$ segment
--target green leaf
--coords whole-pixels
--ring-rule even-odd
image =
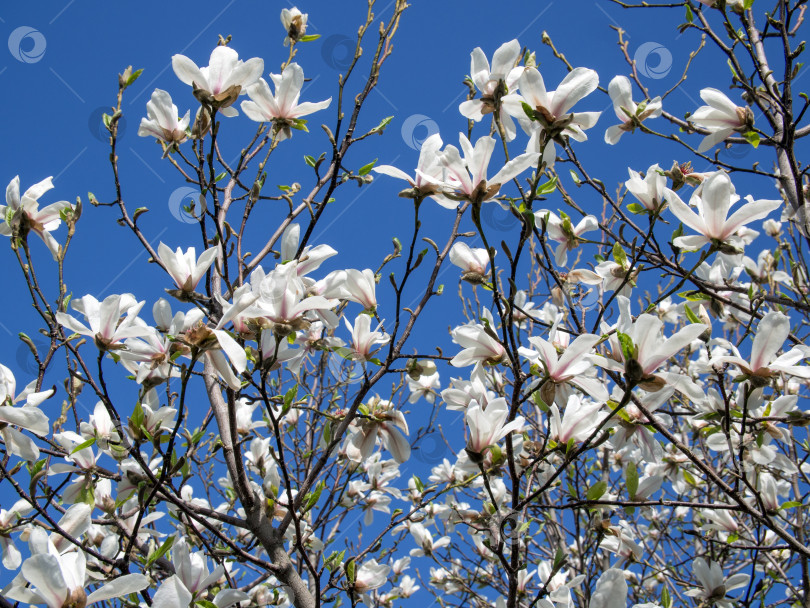
[[[802,503],[798,501],[790,501],[783,503],[780,508],[781,509],[789,509],[802,506]]]
[[[224,171],[215,177],[215,182],[218,182],[225,178],[227,174],[228,173]]]
[[[368,174],[374,166],[376,163],[378,159],[376,157],[373,161],[363,166],[359,169],[358,173],[360,176],[364,176]]]
[[[662,608],[671,608],[672,601],[667,587],[664,585],[661,597],[661,604]]]
[[[622,332],[617,331],[617,335],[622,351],[625,361],[635,358],[635,347],[633,343],[632,338],[628,335]]]
[[[331,572],[337,568],[343,561],[345,554],[345,550],[339,552],[335,551],[330,554],[324,561],[324,567]]]
[[[573,169],[571,169],[570,172],[571,176],[573,180],[577,185],[581,185],[581,179]]]
[[[629,266],[626,254],[621,246],[618,241],[614,243],[612,254],[613,253],[614,261],[618,264],[623,268],[628,268]]]
[[[93,437],[76,446],[71,452],[71,456],[72,455],[82,450],[91,446],[96,443],[96,439],[97,438]]]
[[[309,494],[308,495],[306,504],[304,508],[304,512],[306,512],[313,508],[317,503],[320,497],[322,492],[326,485],[324,481],[318,483],[315,491]]]
[[[138,217],[148,211],[148,207],[138,207],[133,213],[132,220],[133,222],[137,221]]]
[[[309,155],[304,155],[304,159],[307,165],[314,168],[316,163],[316,161],[314,157]]]
[[[687,3],[686,8],[686,21],[689,23],[693,23],[694,16],[690,6]]]
[[[697,485],[697,482],[693,475],[687,471],[683,471],[684,480],[690,485],[694,487],[698,486]]]
[[[749,9],[753,6],[754,0],[745,0],[743,6],[744,10],[748,10]]]
[[[607,488],[607,483],[604,481],[599,481],[590,488],[588,490],[586,494],[586,499],[592,501],[597,500],[606,492]]]
[[[356,580],[356,565],[354,559],[345,564],[345,569],[348,582],[350,586],[353,586]]]
[[[538,186],[536,193],[537,196],[543,196],[548,195],[552,193],[556,190],[558,177],[554,176],[552,179]]]
[[[170,536],[164,541],[160,547],[148,555],[146,567],[149,567],[156,561],[166,554],[171,547],[175,539],[175,536]]]
[[[214,603],[208,600],[202,599],[198,599],[196,600],[195,601],[195,605],[200,606],[204,608],[218,608]]]
[[[635,463],[631,461],[627,466],[625,472],[626,484],[629,496],[633,501],[638,490],[639,480],[638,472]]]
[[[758,133],[754,131],[749,131],[742,135],[756,150],[760,142],[760,137]]]
[[[697,316],[691,309],[689,306],[684,306],[684,311],[688,319],[691,323],[701,323],[701,321]]]
[[[388,116],[381,121],[377,126],[371,129],[370,133],[382,133],[385,129],[391,122],[395,116]]]
[[[627,208],[631,213],[636,214],[644,214],[648,213],[647,208],[642,205],[638,203],[633,202],[629,204],[628,203]]]
[[[302,36],[297,40],[300,42],[308,42],[316,40],[320,38],[322,36],[319,34],[308,34],[303,36]]]

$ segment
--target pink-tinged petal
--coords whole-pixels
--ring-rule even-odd
[[[15,176],[8,185],[6,191],[6,202],[8,206],[15,210],[19,207],[20,201],[20,181],[19,176]]]
[[[560,243],[557,247],[555,251],[555,263],[560,267],[566,266],[567,262],[567,257],[568,249],[566,243]]]
[[[196,64],[186,56],[177,54],[172,57],[172,67],[177,77],[184,83],[188,85],[196,84],[201,89],[209,90],[209,86],[207,80]]]
[[[548,108],[549,103],[548,94],[546,90],[542,76],[536,68],[527,68],[524,72],[519,81],[520,90],[527,103],[534,108]]]
[[[40,436],[46,436],[49,432],[49,419],[43,412],[34,407],[18,407],[0,406],[0,421],[15,425],[35,433]]]
[[[192,601],[192,595],[175,574],[164,581],[153,597],[152,604],[152,608],[183,608],[189,606]]]
[[[474,188],[481,182],[487,179],[487,171],[495,145],[495,141],[493,137],[485,136],[478,139],[471,155],[467,145],[467,138],[460,134],[460,143],[465,153],[465,162],[472,176],[472,184]]]
[[[760,200],[758,201],[752,201],[745,204],[729,217],[725,224],[724,232],[729,235],[734,233],[742,226],[754,220],[762,219],[783,204],[781,200]]]
[[[492,75],[504,79],[511,70],[518,59],[521,48],[518,40],[513,40],[501,45],[494,53],[491,71]]]
[[[281,85],[276,89],[276,100],[281,112],[286,116],[295,104],[299,95],[304,82],[304,74],[302,69],[297,63],[292,63],[283,70]]]
[[[273,116],[265,112],[260,105],[253,101],[247,100],[242,101],[240,106],[242,110],[248,118],[256,122],[268,122],[272,120]]]
[[[706,152],[718,143],[724,140],[734,132],[734,128],[723,128],[711,133],[704,138],[698,148],[697,152],[702,153]]]
[[[392,177],[404,180],[410,183],[412,186],[415,185],[413,179],[408,174],[401,170],[393,166],[389,165],[381,165],[373,168],[372,170],[375,172]]]
[[[582,129],[589,129],[595,125],[601,115],[601,111],[591,111],[587,112],[579,112],[573,113],[572,126],[577,126]]]
[[[593,348],[601,339],[601,337],[593,334],[584,334],[577,337],[566,349],[559,361],[559,368],[560,372],[564,372],[568,367],[577,362],[585,355],[589,353]]]
[[[685,327],[658,346],[652,354],[645,357],[645,359],[642,363],[645,373],[650,373],[653,371],[665,361],[687,346],[701,335],[707,329],[706,325],[695,323]]]
[[[675,192],[669,189],[665,189],[665,199],[669,205],[671,211],[683,224],[702,234],[706,233],[707,229],[702,218],[695,213],[689,206],[685,204]]]
[[[483,112],[485,105],[480,99],[473,99],[471,100],[466,100],[460,104],[458,109],[462,116],[477,122],[481,120],[484,116]]]
[[[470,75],[473,82],[479,90],[485,89],[490,76],[490,68],[489,63],[483,51],[480,47],[476,47],[471,53],[471,71]]]
[[[628,593],[628,587],[623,570],[616,568],[611,568],[601,575],[597,582],[596,587],[589,603],[589,608],[626,608],[627,597]]]
[[[615,145],[619,141],[621,137],[626,131],[622,130],[619,125],[615,125],[608,128],[605,132],[604,140],[606,144]]]
[[[291,118],[297,118],[311,114],[320,110],[328,108],[331,103],[332,98],[330,97],[329,99],[318,102],[304,102],[297,105],[291,113]]]
[[[577,102],[592,92],[597,88],[599,79],[597,74],[593,69],[579,67],[571,71],[563,80],[553,94],[553,108],[551,108],[553,114],[558,117],[566,113]]]
[[[220,350],[206,351],[205,354],[210,360],[212,365],[226,382],[230,388],[236,391],[241,390],[241,382],[237,376],[234,373],[221,349]]]
[[[386,428],[387,441],[385,443],[386,447],[397,462],[401,464],[405,462],[410,458],[411,448],[407,440],[400,431],[394,428]]]
[[[506,113],[527,123],[526,115],[523,109],[523,104],[528,102],[522,95],[515,93],[502,96],[501,99],[501,107],[504,113]],[[530,130],[523,123],[524,131],[528,134],[530,134]]]
[[[710,106],[731,116],[736,116],[736,110],[737,106],[723,93],[716,89],[712,88],[706,88],[701,90],[700,97]]]
[[[599,402],[606,402],[609,398],[609,394],[604,382],[600,381],[599,379],[582,375],[574,376],[570,381],[570,383],[576,386]]]
[[[535,167],[538,163],[540,155],[536,153],[524,153],[508,161],[501,170],[500,170],[490,179],[488,183],[493,184],[503,184],[509,181],[530,167]]]
[[[632,87],[628,78],[620,75],[613,78],[609,83],[608,92],[614,107],[617,116],[622,122],[626,122],[630,119],[621,109],[622,107],[628,110],[631,115],[635,113],[635,105],[632,99]]]
[[[241,86],[243,90],[257,81],[261,75],[264,69],[264,63],[262,58],[252,58],[245,61],[232,70],[231,74],[223,83],[223,89],[226,89],[233,85],[237,85]]]
[[[55,556],[48,554],[39,554],[29,558],[22,564],[22,572],[25,579],[35,587],[37,592],[46,602],[49,608],[62,608],[69,593],[62,572],[59,561]]]
[[[22,195],[22,199],[28,198],[36,201],[46,192],[53,188],[52,178],[48,177],[27,189],[25,193]]]
[[[685,375],[668,372],[655,374],[665,381],[669,386],[688,397],[692,401],[696,403],[700,403],[706,400],[706,396],[702,389],[689,378]]]
[[[88,530],[91,523],[91,519],[92,507],[83,502],[72,506],[68,509],[59,521],[59,528],[72,538],[79,538]],[[57,552],[61,554],[73,545],[63,536],[54,534],[53,545]]]
[[[733,192],[733,186],[727,174],[723,172],[715,172],[703,182],[701,195],[702,205],[702,213],[707,229],[706,235],[717,238],[722,238],[729,234],[724,234],[724,227],[730,206]]]
[[[213,603],[218,608],[229,608],[238,603],[249,599],[248,594],[242,591],[233,589],[229,589],[225,588],[218,592],[214,598]]]
[[[159,125],[167,125],[174,124],[178,119],[176,106],[172,102],[171,96],[166,91],[159,89],[155,89],[151,96],[150,102],[147,103],[147,110],[151,117],[158,122]]]
[[[25,461],[34,462],[39,459],[40,454],[39,449],[32,440],[13,427],[6,427],[0,430],[8,451],[19,456]],[[49,469],[49,473],[54,467],[59,465],[54,463]]]
[[[244,350],[226,331],[219,329],[211,330],[216,337],[222,350],[227,354],[231,362],[238,373],[244,372],[247,366],[247,358]]]
[[[129,594],[138,592],[149,587],[149,580],[145,575],[135,573],[122,576],[106,584],[87,596],[87,604],[124,596]]]
[[[460,190],[467,195],[471,194],[474,188],[472,184],[466,167],[460,156],[458,149],[451,145],[447,145],[440,158],[440,162],[447,170],[448,174],[458,181]],[[432,177],[426,174],[420,173],[423,178],[429,181],[435,181]]]
[[[694,251],[699,249],[712,241],[710,239],[702,235],[689,235],[691,236],[679,237],[673,240],[673,245],[686,251]]]
[[[788,317],[776,311],[766,314],[758,324],[751,351],[751,368],[754,372],[763,367],[767,367],[774,359],[778,350],[782,347],[790,332],[790,321]]]
[[[56,318],[59,323],[73,332],[83,335],[91,336],[93,335],[93,331],[74,318],[66,313],[60,312],[56,312]]]
[[[218,247],[212,247],[203,252],[197,260],[192,277],[192,289],[199,281],[216,259],[218,252]]]

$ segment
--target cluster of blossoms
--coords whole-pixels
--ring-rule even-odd
[[[436,245],[436,275],[445,258],[457,269],[460,294],[473,293],[467,322],[450,328],[451,354],[402,356],[402,319],[386,324],[377,292],[380,268],[323,270],[339,256],[331,246],[302,244],[301,226],[287,217],[273,264],[238,260],[220,238],[205,241],[205,250],[158,245],[153,261],[168,275],[166,292],[182,309],[161,298],[152,305],[152,324],[140,316],[145,303],[130,293],[75,298],[54,312],[52,339],[77,359],[88,349],[97,354],[99,375],[111,360],[140,387],[131,416],[119,415],[104,383],[91,382],[86,367],[71,367],[70,399],[90,385],[99,398],[90,416],[64,431],[68,401],[45,448],[52,421],[43,409],[57,389],[43,389],[43,374],[17,395],[14,373],[0,364],[0,430],[6,458],[28,463],[34,490],[40,479],[59,479],[58,520],[37,507],[35,491],[0,512],[2,566],[19,574],[1,591],[8,599],[56,608],[80,607],[149,590],[149,606],[303,606],[300,586],[346,592],[354,605],[391,608],[423,589],[474,606],[568,608],[588,597],[588,608],[626,608],[630,597],[660,598],[633,608],[672,608],[669,587],[705,606],[731,607],[752,574],[729,570],[713,550],[692,559],[692,575],[669,581],[656,554],[669,524],[730,548],[768,554],[754,560],[753,575],[779,571],[801,545],[783,525],[803,499],[798,489],[810,466],[796,460],[793,427],[807,422],[797,403],[810,382],[810,349],[794,337],[783,291],[805,296],[809,285],[800,270],[778,271],[782,246],[746,257],[758,233],[748,225],[760,220],[767,236],[780,240],[781,224],[769,216],[783,201],[741,199],[726,171],[697,174],[653,165],[624,182],[631,213],[648,216],[652,240],[658,221],[681,224],[669,243],[678,260],[695,259],[693,271],[678,276],[679,264],[605,239],[613,228],[591,214],[517,205],[504,194],[508,183],[531,171],[531,193],[572,141],[585,142],[601,112],[572,110],[599,87],[597,72],[573,67],[553,92],[515,39],[496,49],[491,65],[481,48],[472,51],[470,80],[478,94],[459,105],[460,115],[479,124],[492,115],[492,129],[506,144],[526,136],[524,151],[490,170],[498,139],[460,135],[458,149],[434,134],[423,143],[414,175],[385,164],[373,170],[409,183],[402,195],[420,204],[428,197],[447,210],[471,207],[474,226],[485,247],[474,247],[455,231],[443,252]],[[171,65],[201,105],[192,125],[190,109],[182,117],[167,91],[154,90],[138,134],[159,139],[166,157],[190,139],[204,140],[220,117],[243,114],[270,127],[264,142],[275,145],[307,127],[304,117],[329,107],[331,101],[299,102],[305,72],[293,59],[295,45],[306,38],[308,16],[295,8],[281,11],[291,60],[266,82],[261,58],[244,61],[228,46],[216,46],[205,68],[178,54]],[[52,187],[50,177],[21,194],[18,177],[8,187],[0,232],[19,241],[33,230],[59,261],[63,250],[51,234],[61,221],[73,224],[81,210],[63,201],[39,210],[38,199]],[[487,246],[480,211],[485,203],[510,209],[539,269],[552,278],[546,296],[536,284],[517,290],[515,251]],[[713,88],[702,90],[704,105],[688,118],[705,136],[698,153],[753,127],[753,114]],[[663,114],[661,97],[634,102],[631,80],[617,75],[607,87],[618,120],[603,136],[610,145]],[[356,558],[332,549],[353,510],[369,530],[383,520],[390,543],[410,553],[398,558],[376,539]],[[642,261],[697,287],[673,303],[678,288],[639,307]],[[456,424],[423,434],[405,405],[456,415]],[[200,428],[186,391],[195,374],[204,376],[211,410]],[[683,505],[703,499],[700,487],[713,482],[730,503],[714,501],[690,515]],[[579,313],[572,295],[582,284],[599,300],[598,316]],[[555,508],[588,510],[571,532]],[[611,255],[586,268],[581,256],[590,244]],[[734,487],[705,462],[719,462],[735,473]],[[405,466],[417,459],[429,464],[427,482]],[[378,381],[388,371],[400,379],[387,394]],[[459,374],[443,386],[439,364]],[[513,267],[510,280],[499,274],[504,256]],[[684,185],[695,186],[687,203],[677,193]],[[234,260],[239,267],[237,282],[225,271]],[[331,457],[339,465],[314,479]],[[220,456],[229,473],[215,479]],[[208,424],[218,424],[218,433],[204,440]],[[404,287],[391,275],[398,303]],[[29,543],[25,559],[16,543]],[[473,591],[489,581],[491,592]],[[295,568],[288,555],[303,556]]]

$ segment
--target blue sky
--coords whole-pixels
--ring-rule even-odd
[[[0,54],[0,81],[4,86],[2,125],[5,145],[0,148],[1,179],[6,183],[19,174],[24,188],[52,174],[56,188],[43,198],[45,203],[95,194],[100,201],[111,200],[113,185],[101,115],[115,101],[117,74],[130,64],[145,71],[126,95],[119,153],[124,196],[130,209],[150,207],[142,223],[150,241],[186,246],[199,236],[196,227],[175,218],[186,184],[161,157],[154,141],[135,135],[148,98],[156,86],[170,91],[182,114],[196,103],[187,87],[174,76],[169,60],[178,52],[205,66],[219,34],[233,36],[231,45],[244,58],[259,56],[265,60],[265,76],[287,58],[278,14],[285,3],[233,0],[224,3],[148,2],[133,5],[74,1],[5,5],[0,12],[0,34],[10,41]],[[611,26],[624,28],[630,54],[639,60],[642,79],[654,95],[667,91],[678,79],[697,37],[677,34],[681,11],[627,11],[607,1],[526,3],[508,0],[499,3],[417,2],[406,11],[391,56],[361,118],[359,129],[372,127],[387,115],[395,118],[385,134],[357,147],[348,159],[358,167],[374,159],[409,170],[415,165],[421,140],[438,129],[446,143],[457,143],[457,133],[467,125],[456,109],[467,93],[462,81],[469,70],[469,52],[480,45],[489,57],[500,44],[513,38],[537,52],[538,65],[551,89],[566,73],[540,39],[545,30],[573,65],[597,69],[603,88],[616,73],[628,73]],[[129,232],[115,224],[113,210],[87,207],[67,263],[69,289],[77,296],[90,292],[98,296],[129,290],[152,301],[161,294],[154,281],[163,280]],[[335,208],[315,234],[316,242],[327,242],[340,250],[343,267],[380,260],[389,249],[391,236],[404,237],[403,222],[410,222],[410,207],[395,196],[402,184],[384,177],[361,190],[350,184],[340,191]],[[309,32],[322,35],[319,40],[301,45],[297,59],[310,79],[302,98],[318,101],[336,94],[338,75],[345,66],[351,38],[366,14],[364,2],[301,4],[310,17]],[[686,157],[679,148],[646,138],[628,137],[611,149],[602,143],[603,130],[615,122],[606,93],[596,92],[579,105],[577,109],[606,111],[579,153],[608,185],[624,182],[628,165],[640,171],[656,161],[667,168],[674,159]],[[311,176],[301,159],[305,153],[317,156],[327,143],[317,124],[334,121],[334,106],[311,118],[312,136],[285,141],[284,158],[270,173],[270,184],[306,182]],[[699,88],[727,79],[726,66],[711,49],[704,49],[685,84],[666,99],[663,107],[679,115],[700,105]],[[21,321],[35,320],[24,298],[5,300],[0,330],[10,338]],[[452,222],[452,214],[434,206],[424,208],[427,235],[440,238]],[[234,156],[255,126],[242,117],[226,122]],[[579,202],[589,212],[599,212],[602,201],[582,189]],[[2,360],[17,357],[17,343],[13,339],[0,345]],[[19,272],[11,272],[5,285],[12,291],[23,288]],[[42,259],[41,273],[52,270],[41,245],[33,246]],[[390,15],[392,3],[378,2],[377,15]],[[362,226],[360,238],[342,226]],[[765,196],[774,196],[769,184],[759,182]],[[347,87],[353,97],[361,82],[357,79]],[[502,227],[502,219],[493,210],[495,230]],[[274,221],[272,209],[265,220]]]

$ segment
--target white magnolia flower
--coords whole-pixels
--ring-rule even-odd
[[[305,124],[298,119],[330,106],[331,98],[320,102],[298,102],[304,82],[304,75],[303,70],[297,63],[291,63],[283,71],[281,75],[271,74],[270,76],[274,84],[275,96],[271,93],[270,88],[266,81],[261,78],[254,84],[247,88],[247,93],[251,100],[244,100],[241,105],[242,109],[249,118],[258,122],[273,122],[281,140],[289,138],[291,134],[291,128],[307,131]]]
[[[632,99],[632,86],[630,81],[627,77],[619,75],[613,78],[609,84],[608,93],[613,103],[614,111],[622,124],[609,127],[605,133],[605,142],[609,144],[616,144],[625,132],[631,132],[646,119],[659,117],[662,113],[662,101],[660,96],[637,105]]]
[[[679,220],[700,234],[677,237],[672,243],[677,247],[688,250],[697,250],[709,242],[727,253],[741,251],[744,241],[737,233],[741,227],[755,220],[763,218],[783,203],[779,200],[764,200],[754,201],[750,195],[746,198],[747,204],[741,206],[729,217],[730,208],[739,198],[728,175],[723,172],[715,172],[708,177],[693,195],[691,201],[697,208],[697,214],[687,205],[672,190],[666,189],[666,199],[672,212]]]
[[[6,205],[0,205],[0,231],[0,235],[11,236],[13,232],[12,223],[20,222],[20,235],[29,230],[41,238],[51,252],[54,260],[58,258],[60,246],[50,232],[58,228],[61,223],[60,215],[63,211],[73,209],[72,205],[66,201],[59,201],[39,210],[38,199],[47,191],[53,188],[52,178],[49,177],[27,189],[21,198],[19,176],[15,176],[9,184],[6,190]]]
[[[200,255],[199,260],[196,256],[196,251],[194,247],[189,247],[184,254],[179,246],[175,252],[161,242],[158,248],[158,256],[169,274],[175,282],[179,290],[186,292],[193,292],[199,282],[217,257],[218,247],[213,247],[208,249]]]
[[[391,165],[376,165],[372,170],[378,173],[404,180],[410,184],[411,188],[400,193],[400,196],[411,198],[422,198],[429,196],[442,207],[449,209],[455,209],[458,205],[458,201],[451,200],[442,194],[441,185],[444,169],[440,162],[441,148],[443,144],[440,134],[436,133],[426,139],[422,144],[415,174],[413,178],[403,171]]]
[[[628,168],[630,179],[624,183],[628,190],[647,210],[653,212],[660,209],[665,200],[665,195],[667,180],[658,164],[649,166],[643,179],[638,172]]]
[[[121,341],[127,338],[146,336],[150,331],[144,323],[138,323],[138,314],[144,302],[136,302],[132,294],[115,294],[107,297],[101,302],[91,295],[85,295],[80,299],[71,301],[73,309],[83,314],[89,324],[89,328],[69,314],[61,312],[56,312],[56,318],[59,323],[68,329],[81,335],[91,337],[100,350],[114,350],[123,348]]]
[[[725,596],[730,591],[745,586],[749,580],[749,575],[740,573],[733,575],[726,579],[719,564],[715,562],[707,562],[701,556],[693,561],[693,570],[696,577],[702,586],[702,589],[692,589],[686,592],[686,595],[714,604],[720,608],[732,608],[733,601]]]
[[[469,430],[467,449],[468,453],[482,455],[488,447],[495,444],[507,435],[513,432],[519,432],[523,427],[525,419],[520,415],[509,423],[505,423],[509,413],[505,398],[498,398],[489,402],[484,410],[478,403],[473,401],[467,409],[465,417]]]
[[[187,111],[183,118],[179,118],[177,106],[173,104],[169,93],[160,89],[156,89],[147,103],[147,117],[141,119],[138,135],[144,137],[155,137],[169,145],[183,143],[188,137],[187,131],[190,119],[190,110]]]
[[[355,590],[359,593],[364,593],[367,591],[379,588],[386,583],[391,567],[387,565],[377,563],[376,559],[369,559],[360,566],[357,570],[354,585]]]
[[[462,269],[463,271],[461,278],[473,284],[480,284],[486,280],[486,268],[490,260],[490,256],[486,249],[482,248],[471,248],[464,242],[459,241],[454,243],[450,251],[449,256],[451,263]]]
[[[237,52],[228,46],[217,46],[211,54],[208,66],[200,68],[189,58],[179,54],[172,57],[172,65],[176,75],[184,83],[192,86],[196,97],[202,101],[215,107],[225,116],[232,117],[238,115],[237,109],[231,107],[240,94],[244,94],[247,88],[258,80],[265,66],[262,58],[252,58],[246,61],[239,60]]]
[[[287,34],[284,40],[284,45],[288,47],[291,42],[296,43],[300,38],[306,34],[308,14],[302,12],[296,7],[289,9],[283,8],[280,15],[281,22]]]
[[[550,211],[545,209],[535,212],[535,225],[542,230],[544,223],[549,239],[559,244],[555,252],[555,262],[560,266],[566,266],[568,252],[576,248],[582,240],[581,235],[599,228],[596,216],[586,215],[575,227],[567,214],[561,213],[562,218]]]
[[[54,394],[56,389],[51,389],[46,391],[36,392],[36,380],[30,382],[21,393],[15,396],[16,386],[16,379],[9,368],[0,363],[0,421],[1,425],[0,432],[8,452],[15,454],[30,462],[38,460],[40,453],[39,449],[32,439],[20,432],[15,426],[41,436],[47,436],[50,430],[48,418],[37,406]],[[14,407],[20,400],[25,400],[25,405],[21,407]]]
[[[699,153],[705,152],[719,142],[724,140],[736,131],[744,133],[748,131],[753,127],[754,117],[750,108],[737,106],[723,93],[713,88],[705,88],[700,91],[701,98],[708,104],[697,109],[689,118],[692,123],[709,131],[698,148]]]
[[[481,97],[477,99],[467,100],[461,103],[459,107],[460,113],[467,118],[479,122],[486,115],[492,113],[500,108],[501,98],[514,88],[524,69],[515,65],[519,58],[521,48],[518,40],[513,40],[502,45],[495,51],[491,68],[486,56],[480,47],[476,47],[471,54],[471,79],[481,93]],[[506,113],[501,113],[500,118],[505,131],[507,141],[513,140],[516,135],[516,128],[513,119]]]

